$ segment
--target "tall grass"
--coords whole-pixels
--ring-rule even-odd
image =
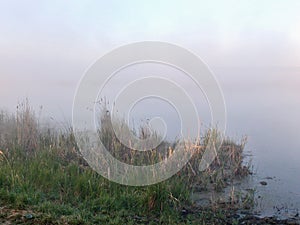
[[[63,130],[42,126],[34,111],[29,105],[28,100],[19,105],[15,114],[1,111],[0,116],[0,204],[19,209],[31,209],[43,215],[43,222],[67,220],[68,224],[73,221],[90,224],[104,222],[113,224],[124,223],[145,223],[150,221],[170,223],[175,223],[182,214],[183,210],[191,205],[190,196],[192,191],[212,188],[219,191],[231,180],[238,176],[246,176],[249,171],[243,164],[243,150],[245,142],[237,144],[229,140],[224,141],[217,157],[207,170],[200,172],[198,166],[212,131],[216,137],[219,133],[213,129],[206,132],[202,139],[193,143],[189,141],[186,145],[186,151],[194,154],[191,159],[178,173],[168,180],[155,185],[144,187],[133,187],[125,186],[111,182],[99,175],[90,168],[78,150],[72,127],[67,127]],[[124,162],[136,165],[144,165],[159,162],[173,153],[176,143],[162,142],[157,148],[145,152],[137,151],[122,145],[112,130],[109,113],[102,113],[100,118],[101,124],[99,131],[99,136],[104,144],[115,157]],[[142,126],[137,134],[143,139],[148,134]],[[130,129],[121,120],[118,121],[120,129]]]

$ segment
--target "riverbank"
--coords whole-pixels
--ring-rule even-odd
[[[196,224],[222,220],[226,218],[226,211],[217,209],[201,210],[194,205],[190,199],[192,177],[183,175],[183,171],[190,171],[186,169],[171,178],[161,183],[145,187],[136,187],[124,186],[110,181],[97,174],[89,167],[73,148],[67,149],[65,144],[63,149],[50,148],[27,154],[21,148],[2,150],[0,158],[0,223],[5,224],[97,224],[105,223],[112,224]],[[210,179],[216,179],[212,172]],[[210,181],[209,183],[215,187],[220,188]],[[64,139],[64,143],[69,142]],[[210,175],[207,171],[206,176]]]
[[[73,157],[70,152],[65,155],[54,150],[36,152],[33,156],[27,157],[17,151],[13,152],[1,151],[0,170],[0,224],[99,224],[103,223],[110,224],[295,224],[299,223],[297,216],[293,219],[283,220],[278,220],[274,217],[270,218],[262,218],[249,214],[246,208],[250,207],[253,203],[251,198],[244,198],[240,201],[217,203],[207,207],[200,207],[191,201],[190,196],[191,192],[190,187],[181,176],[175,176],[170,179],[159,184],[147,187],[132,187],[124,186],[108,181],[80,162],[80,158]],[[241,211],[239,207],[244,207],[245,211]]]
[[[237,207],[248,209],[252,207],[253,201],[251,195],[241,196],[238,199],[233,191],[230,201],[225,204],[217,203],[208,207],[200,207],[192,201],[191,194],[196,192],[213,191],[220,192],[237,178],[242,179],[250,174],[249,166],[244,164],[243,152],[246,140],[234,141],[225,137],[217,156],[206,171],[198,171],[199,163],[205,151],[209,139],[215,142],[220,141],[220,135],[216,129],[207,130],[199,140],[187,143],[185,151],[194,153],[189,163],[170,179],[151,186],[139,187],[124,186],[110,181],[102,177],[89,167],[78,149],[72,128],[67,126],[62,130],[48,126],[42,126],[32,108],[25,102],[19,106],[16,114],[0,113],[0,223],[7,224],[80,224],[178,224],[236,224],[247,220],[268,221],[268,219],[259,219],[251,215],[241,216],[237,214]],[[151,150],[148,154],[138,153],[119,143],[110,126],[103,126],[109,119],[107,112],[100,119],[102,125],[99,131],[99,137],[110,151],[113,156],[126,163],[138,163],[142,165],[157,162],[173,154],[174,143],[163,142],[158,149]],[[148,132],[140,128],[142,137]]]

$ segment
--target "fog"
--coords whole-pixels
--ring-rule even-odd
[[[14,112],[18,103],[27,98],[36,109],[43,105],[43,116],[58,121],[71,121],[73,99],[81,78],[95,61],[113,49],[132,42],[151,40],[173,43],[191,51],[206,63],[217,79],[223,92],[227,110],[227,125],[226,134],[238,139],[244,135],[249,135],[248,150],[253,153],[255,167],[261,176],[276,176],[281,181],[270,185],[278,201],[287,202],[291,199],[295,206],[300,207],[299,178],[299,170],[300,144],[299,140],[300,112],[300,1],[275,1],[271,0],[239,1],[229,1],[162,1],[152,1],[148,3],[137,1],[118,2],[114,1],[74,1],[69,3],[58,1],[43,2],[39,1],[2,1],[0,9],[0,92],[1,108]],[[159,113],[167,122],[170,136],[176,136],[180,127],[173,122],[178,122],[178,114],[167,104],[148,100],[143,103],[137,104],[132,116],[133,120],[146,120]],[[178,72],[163,68],[156,68],[157,73],[168,74],[193,96],[200,114],[202,125],[210,126],[210,112],[204,95],[196,89],[191,81]],[[123,77],[116,76],[106,88],[103,95],[109,97],[131,81],[152,71],[148,66],[132,68],[123,72]],[[135,68],[139,72],[134,75]]]

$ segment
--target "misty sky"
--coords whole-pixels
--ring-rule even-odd
[[[47,112],[69,113],[77,83],[86,70],[93,62],[104,54],[117,47],[132,42],[148,40],[167,41],[184,47],[192,51],[202,58],[211,68],[232,67],[258,68],[263,67],[300,67],[300,1],[261,0],[191,1],[69,1],[21,1],[9,0],[0,2],[0,90],[1,108],[14,109],[18,101],[28,97],[35,105],[44,105]],[[252,80],[251,76],[234,74],[229,79]],[[222,81],[228,77],[221,72],[216,74]]]

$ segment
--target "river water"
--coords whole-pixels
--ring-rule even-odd
[[[300,209],[300,134],[299,130],[300,124],[300,68],[271,68],[241,69],[237,68],[233,69],[227,69],[217,68],[214,70],[219,79],[225,96],[228,113],[228,119],[227,134],[231,135],[244,134],[248,136],[248,143],[245,150],[250,152],[252,156],[252,164],[255,173],[252,180],[249,185],[256,189],[257,203],[256,210],[264,215],[269,215],[283,211],[290,214],[296,214],[297,209]],[[266,181],[268,185],[261,185],[259,181]]]

